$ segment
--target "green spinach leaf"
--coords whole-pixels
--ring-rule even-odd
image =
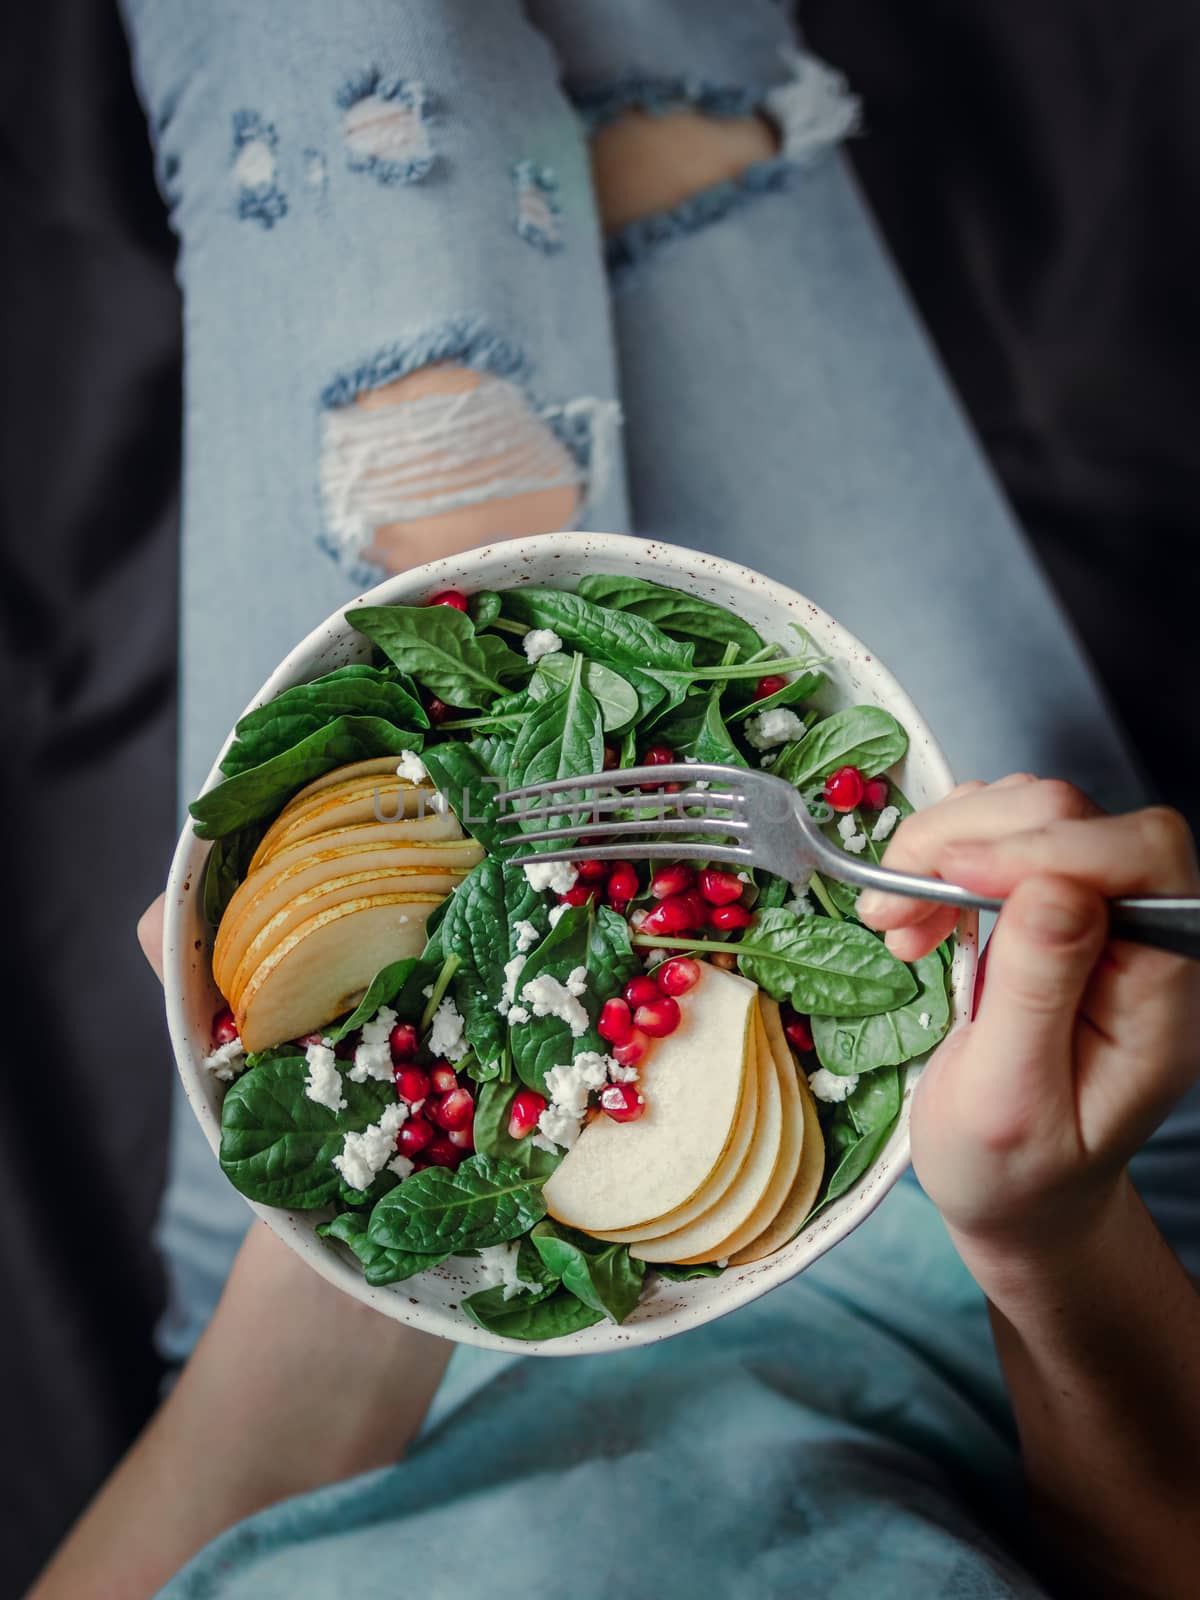
[[[233,895],[246,875],[250,861],[265,831],[266,825],[260,822],[216,840],[212,845],[205,866],[202,892],[205,918],[211,926],[217,927]]]
[[[568,688],[537,704],[520,729],[513,746],[506,780],[509,788],[547,784],[559,779],[586,776],[602,771],[604,747],[602,718],[598,703],[583,683],[584,657],[576,655]],[[565,811],[545,819],[534,819],[523,831],[571,825],[575,813]],[[574,805],[586,807],[586,799],[577,794]],[[552,843],[536,848],[554,848]]]
[[[586,1305],[605,1314],[617,1323],[622,1323],[638,1303],[645,1274],[645,1263],[631,1259],[627,1245],[604,1243],[545,1219],[534,1226],[530,1236],[531,1241],[546,1266],[570,1292]]]
[[[406,958],[387,965],[374,975],[359,1005],[341,1022],[328,1029],[325,1035],[330,1044],[335,1044],[373,1018],[381,1007],[392,1005],[407,983],[418,964],[417,958]]]
[[[655,1264],[653,1270],[669,1282],[683,1282],[721,1276],[725,1269],[714,1262],[690,1265]]]
[[[449,705],[483,707],[506,690],[503,680],[528,671],[528,663],[494,634],[478,633],[470,617],[448,605],[416,607],[394,606],[363,607],[346,612],[346,620],[375,643],[393,663]]]
[[[319,1225],[316,1231],[320,1237],[340,1241],[352,1251],[362,1265],[365,1280],[369,1285],[377,1287],[404,1280],[447,1259],[445,1254],[417,1254],[401,1251],[394,1251],[372,1243],[368,1235],[368,1218],[360,1212],[343,1212],[328,1222]]]
[[[599,705],[605,732],[620,732],[635,722],[641,713],[638,694],[628,680],[600,662],[585,659],[583,666],[583,683]],[[557,652],[540,658],[529,684],[529,695],[536,701],[542,701],[568,688],[572,678],[576,657]]]
[[[513,1099],[523,1086],[493,1080],[483,1084],[477,1098],[473,1129],[473,1137],[477,1152],[507,1163],[534,1177],[547,1178],[560,1163],[565,1153],[554,1154],[533,1144],[531,1135],[515,1141],[507,1132]]]
[[[235,741],[222,762],[222,771],[228,776],[258,765],[289,748],[340,715],[372,715],[407,729],[423,730],[429,727],[428,715],[418,699],[396,680],[396,674],[364,666],[341,669],[309,683],[296,685],[244,716],[237,725]]]
[[[899,1117],[902,1099],[902,1075],[898,1067],[867,1076],[846,1100],[835,1106],[826,1129],[827,1156],[827,1175],[825,1187],[807,1221],[851,1188],[873,1165],[885,1146]]]
[[[371,1213],[369,1235],[371,1242],[389,1249],[423,1254],[454,1251],[505,1242],[525,1232],[546,1213],[541,1188],[544,1179],[534,1178],[507,1163],[483,1155],[472,1156],[455,1170],[433,1167],[418,1173],[384,1196]]]
[[[891,954],[881,940],[860,925],[816,916],[801,916],[782,908],[764,910],[735,948],[742,973],[778,1000],[787,1001],[806,1015],[867,1016],[905,1004],[916,993],[917,983],[906,966]]]
[[[659,668],[687,672],[693,661],[693,647],[675,641],[655,625],[631,613],[594,604],[582,595],[545,587],[530,586],[509,590],[504,596],[505,609],[534,627],[553,629],[568,644],[601,662],[622,669]]]
[[[591,1326],[603,1319],[604,1313],[584,1304],[565,1288],[560,1288],[546,1296],[536,1297],[521,1293],[506,1300],[502,1285],[466,1296],[461,1303],[463,1309],[482,1328],[499,1336],[528,1341],[542,1341],[564,1336]]]
[[[592,1030],[577,1040],[567,1023],[555,1015],[531,1016],[528,1021],[510,1025],[509,1044],[516,1073],[523,1083],[546,1096],[545,1074],[556,1065],[571,1061],[576,1051],[600,1048],[599,1037]],[[539,975],[550,975],[563,984],[575,968],[587,968],[591,938],[591,914],[589,905],[569,908],[539,945],[530,952],[515,986],[518,1000],[524,985]],[[596,1006],[590,989],[580,1000],[593,1019]]]
[[[697,663],[706,664],[719,658],[725,644],[734,643],[747,660],[765,648],[763,641],[751,626],[725,608],[684,592],[643,579],[590,573],[580,580],[578,591],[584,598],[598,605],[621,610],[652,623],[669,636],[695,642]]]
[[[900,1007],[867,1017],[834,1017],[816,1014],[812,1019],[813,1040],[822,1066],[839,1075],[863,1074],[882,1067],[900,1065],[932,1049],[948,1032],[950,1016],[943,961],[936,950],[911,966],[918,988],[915,997]]]
[[[904,729],[890,714],[875,706],[857,706],[838,711],[820,721],[794,746],[788,747],[777,760],[771,771],[801,789],[828,776],[842,765],[853,765],[869,777],[880,773],[901,759],[907,750],[908,740]]]
[[[448,742],[429,746],[422,755],[428,772],[439,790],[443,793],[465,831],[478,841],[490,855],[502,857],[513,854],[520,842],[520,831],[514,826],[503,827],[499,819],[508,813],[496,803],[496,797],[503,787],[502,769],[494,767],[488,757],[496,751],[507,757],[508,746],[504,742],[475,739],[471,744]]]
[[[450,898],[441,936],[446,954],[458,956],[459,964],[454,977],[455,1001],[463,1018],[466,1037],[481,1063],[489,1068],[500,1060],[506,1043],[507,1025],[495,1007],[504,987],[504,969],[509,953],[509,926],[504,869],[499,859],[489,856],[478,864]]]

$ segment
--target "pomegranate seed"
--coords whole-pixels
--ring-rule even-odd
[[[607,898],[611,904],[627,904],[638,892],[640,886],[636,871],[630,863],[621,861],[614,864],[607,881]]]
[[[458,1086],[457,1076],[452,1068],[445,1062],[439,1062],[431,1069],[430,1076],[433,1090],[439,1094],[446,1094],[455,1090]]]
[[[600,1093],[600,1105],[602,1110],[616,1122],[629,1122],[637,1119],[643,1114],[645,1107],[644,1101],[635,1084],[629,1083],[608,1084]]]
[[[411,1159],[423,1152],[435,1137],[435,1131],[429,1122],[422,1116],[410,1116],[402,1125],[397,1135],[396,1145],[399,1152]]]
[[[508,1127],[509,1136],[517,1141],[527,1136],[536,1128],[541,1114],[546,1109],[547,1101],[542,1095],[532,1090],[524,1089],[515,1096],[511,1106]]]
[[[212,1020],[212,1037],[214,1044],[221,1046],[232,1042],[239,1037],[237,1025],[232,1010],[227,1006],[216,1012]],[[314,1041],[320,1043],[320,1035],[316,1035]]]
[[[610,864],[601,860],[590,859],[575,863],[579,880],[586,882],[596,882],[606,879],[610,872]]]
[[[629,1038],[632,1025],[630,1009],[625,1000],[615,997],[604,1002],[597,1025],[597,1030],[602,1038],[609,1043],[618,1044]]]
[[[599,894],[598,886],[585,883],[576,883],[572,888],[562,893],[558,897],[559,903],[572,907],[576,907],[586,904]]]
[[[474,1152],[473,1127],[469,1123],[466,1127],[448,1130],[447,1137],[453,1146],[465,1153]]]
[[[682,784],[678,782],[670,782],[660,786],[661,792],[671,794],[682,792]]]
[[[409,1062],[417,1053],[419,1046],[419,1038],[416,1028],[410,1023],[397,1023],[389,1032],[389,1045],[393,1062]]]
[[[676,1030],[681,1020],[679,1004],[673,997],[659,994],[654,1000],[639,1005],[634,1015],[634,1025],[653,1038],[665,1037]]]
[[[319,1045],[323,1043],[323,1036],[318,1032],[312,1032],[297,1039],[295,1042],[301,1048],[306,1049],[313,1045]]]
[[[635,1011],[638,1007],[658,998],[661,992],[656,982],[650,976],[637,976],[628,982],[623,992],[627,1006]]]
[[[687,992],[699,981],[701,974],[700,964],[694,959],[687,957],[679,957],[666,961],[656,974],[656,982],[662,993],[669,996],[677,996]]]
[[[431,1090],[430,1076],[418,1066],[401,1066],[394,1071],[394,1077],[399,1098],[410,1104],[414,1104],[425,1101],[429,1097]]]
[[[824,797],[827,802],[836,812],[850,812],[861,803],[864,793],[864,782],[861,772],[853,766],[846,766],[836,770],[825,780]]]
[[[642,755],[642,765],[651,765],[670,764],[675,761],[675,753],[667,746],[659,744],[648,747]]]
[[[643,1059],[649,1047],[650,1041],[649,1035],[635,1026],[626,1040],[614,1046],[611,1053],[620,1064],[627,1066],[635,1066]]]
[[[700,893],[709,904],[722,907],[739,899],[747,885],[734,873],[713,869],[706,869],[700,873],[699,884]]]
[[[603,771],[613,770],[618,767],[620,758],[618,750],[611,744],[606,743],[604,747],[603,760]]]
[[[799,1053],[811,1053],[815,1047],[810,1025],[807,1017],[797,1014],[791,1014],[784,1023],[785,1034],[792,1047]]]
[[[461,612],[466,612],[468,608],[468,599],[461,591],[451,589],[437,593],[426,603],[430,606],[442,605],[451,607]]]
[[[745,928],[753,922],[753,915],[748,909],[740,905],[732,904],[714,908],[710,917],[711,926],[721,931],[727,931]]]
[[[424,1152],[424,1158],[427,1164],[447,1168],[455,1168],[464,1158],[465,1152],[454,1145],[444,1133],[438,1135],[429,1143]]]
[[[695,880],[694,870],[685,864],[677,863],[660,869],[653,874],[650,886],[651,895],[658,900],[674,894],[681,893],[691,888]]]
[[[689,895],[676,895],[662,900],[647,914],[641,925],[641,932],[652,935],[674,935],[697,927],[697,905]]]
[[[474,1101],[469,1091],[462,1087],[458,1087],[443,1095],[429,1108],[429,1116],[436,1125],[446,1131],[463,1128],[472,1122],[474,1113]]]
[[[712,909],[711,905],[703,898],[697,889],[693,889],[681,897],[690,905],[692,916],[692,928],[697,929],[702,929],[707,926],[710,920]]]
[[[753,697],[755,701],[763,699],[775,694],[787,687],[788,680],[780,675],[766,675],[760,679],[756,687]]]
[[[887,780],[880,777],[876,777],[865,782],[863,789],[862,805],[873,811],[879,811],[885,808],[888,803],[889,795],[889,786]]]
[[[436,696],[431,696],[425,705],[431,723],[438,725],[452,717],[452,708]]]

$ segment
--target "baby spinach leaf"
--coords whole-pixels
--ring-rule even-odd
[[[485,857],[452,894],[441,932],[445,953],[457,956],[460,962],[454,977],[455,1000],[463,1018],[465,1034],[481,1063],[489,1066],[499,1061],[506,1043],[507,1025],[495,1007],[504,987],[504,969],[509,953],[509,923],[505,889],[505,870],[497,857]]]
[[[341,1022],[328,1029],[325,1036],[330,1044],[335,1044],[373,1018],[382,1006],[391,1006],[405,986],[418,963],[416,958],[406,958],[386,965],[375,974],[358,1006]]]
[[[486,707],[493,698],[506,692],[503,680],[527,671],[528,664],[494,634],[478,634],[470,617],[452,607],[443,605],[418,607],[386,606],[357,608],[346,613],[347,622],[371,639],[398,667],[448,704],[473,707]]]
[[[446,1254],[420,1254],[391,1250],[372,1243],[368,1235],[368,1218],[361,1213],[345,1211],[327,1223],[318,1225],[317,1232],[320,1237],[340,1241],[352,1251],[362,1265],[365,1279],[369,1285],[378,1287],[406,1279],[445,1260]]]
[[[541,1221],[533,1229],[529,1238],[546,1266],[583,1304],[602,1312],[617,1323],[623,1322],[639,1301],[646,1264],[631,1259],[627,1245],[603,1243],[549,1221]]]
[[[652,1269],[669,1282],[683,1282],[721,1276],[725,1269],[713,1262],[692,1265],[656,1264]]]
[[[267,1056],[233,1083],[223,1099],[220,1166],[235,1187],[249,1199],[276,1206],[304,1209],[320,1206],[338,1194],[339,1174],[332,1164],[348,1131],[364,1131],[396,1097],[393,1087],[372,1082],[357,1084],[343,1076],[343,1093],[348,1105],[338,1114],[306,1097],[307,1066],[304,1056],[292,1053]]]
[[[600,707],[605,732],[621,731],[636,721],[640,713],[638,694],[628,680],[600,662],[584,659],[583,682]],[[544,700],[568,687],[574,670],[575,656],[557,652],[540,658],[529,684],[529,695],[536,701]]]
[[[757,904],[758,911],[782,907],[792,894],[791,886],[788,880],[775,874],[764,873]]]
[[[857,706],[838,711],[818,722],[798,743],[781,754],[771,771],[801,789],[828,776],[842,765],[853,765],[869,777],[882,772],[903,757],[908,747],[907,734],[893,716],[875,706]]]
[[[468,604],[468,612],[478,631],[481,632],[491,626],[501,612],[501,596],[493,591],[478,591],[470,597]]]
[[[814,916],[801,916],[782,908],[764,910],[735,947],[742,972],[779,1001],[787,1001],[804,1014],[865,1017],[906,1003],[916,993],[917,983],[906,966],[891,954],[881,940],[860,925]]]
[[[666,744],[679,759],[730,764],[745,767],[747,763],[730,736],[721,707],[722,683],[711,687],[690,692],[675,709],[659,717],[653,728],[654,742]]]
[[[943,961],[936,950],[911,966],[918,988],[915,997],[900,1007],[868,1017],[834,1017],[816,1014],[812,1019],[812,1034],[821,1065],[838,1075],[862,1074],[882,1067],[899,1065],[932,1049],[944,1036],[949,1026],[949,1007]]]
[[[373,715],[403,728],[422,730],[429,728],[429,717],[417,698],[398,682],[395,674],[365,666],[339,671],[286,690],[269,703],[248,713],[237,724],[235,740],[221,765],[228,776],[257,765],[288,748],[340,715]]]
[[[554,1154],[533,1144],[531,1135],[515,1141],[507,1132],[513,1098],[524,1086],[491,1081],[483,1085],[478,1096],[473,1124],[473,1137],[477,1152],[505,1162],[534,1177],[547,1178],[561,1162],[563,1154]]]
[[[553,1066],[570,1061],[578,1050],[599,1048],[599,1038],[590,1031],[577,1041],[566,1022],[554,1015],[539,1017],[531,1015],[528,1021],[510,1024],[509,1043],[515,1070],[522,1083],[546,1095],[545,1075]],[[525,984],[537,976],[548,974],[564,984],[574,968],[587,967],[591,932],[591,914],[589,905],[569,908],[541,943],[530,952],[516,984],[518,999]],[[595,1004],[589,990],[581,1000],[592,1016]]]
[[[536,585],[509,590],[504,596],[505,609],[536,628],[552,628],[564,641],[597,660],[623,670],[657,668],[687,672],[693,661],[693,646],[678,643],[652,623],[628,612],[594,604],[582,595]]]
[[[361,1190],[353,1187],[343,1179],[339,1180],[338,1197],[342,1204],[354,1210],[369,1211],[380,1198],[394,1187],[400,1180],[397,1174],[385,1168],[374,1177],[367,1189]]]
[[[486,757],[489,747],[486,741],[475,740],[470,744],[448,742],[432,745],[423,752],[422,758],[433,781],[446,798],[465,831],[478,841],[489,854],[502,857],[513,854],[520,841],[519,829],[501,826],[499,820],[505,813],[494,799],[503,787],[502,776]],[[495,748],[506,757],[508,748],[502,741],[494,741]]]
[[[589,935],[587,958],[589,992],[600,997],[618,993],[641,969],[641,961],[631,945],[629,923],[609,907],[601,907]]]
[[[870,1074],[845,1101],[835,1106],[826,1129],[827,1157],[827,1176],[824,1190],[806,1221],[850,1189],[873,1165],[887,1142],[899,1117],[902,1098],[902,1075],[898,1067]]]
[[[617,609],[651,622],[671,637],[696,641],[696,662],[706,664],[719,658],[725,643],[735,643],[747,659],[765,648],[762,639],[750,625],[725,608],[684,592],[643,579],[590,573],[580,579],[578,593],[598,605]]]
[[[425,1254],[476,1248],[516,1238],[544,1216],[546,1207],[540,1190],[544,1179],[531,1177],[510,1164],[475,1154],[454,1170],[432,1167],[418,1173],[384,1196],[371,1213],[368,1235],[371,1242],[388,1249]]]
[[[815,669],[799,675],[779,690],[760,699],[750,701],[727,714],[727,721],[735,722],[777,707],[787,707],[809,699],[825,682],[825,673]],[[764,674],[769,673],[769,661],[764,663]]]
[[[535,1297],[522,1293],[505,1300],[503,1286],[496,1286],[465,1297],[461,1302],[463,1310],[484,1329],[499,1336],[529,1341],[542,1341],[564,1336],[584,1329],[602,1320],[604,1313],[584,1304],[565,1288],[560,1288],[546,1296]]]
[[[194,801],[189,808],[199,838],[220,838],[261,819],[274,816],[298,789],[333,768],[362,759],[421,749],[423,735],[399,729],[391,723],[374,716],[340,716],[268,761],[227,779]]]
[[[247,872],[250,861],[265,831],[265,823],[257,823],[214,841],[205,865],[202,892],[205,918],[212,927],[218,926],[228,904]]]
[[[576,655],[568,688],[535,705],[518,733],[512,749],[507,778],[509,788],[547,784],[558,779],[589,775],[602,771],[604,746],[602,718],[598,702],[583,683],[584,657]],[[545,819],[535,819],[529,826],[534,830],[570,825],[574,814],[566,811]]]

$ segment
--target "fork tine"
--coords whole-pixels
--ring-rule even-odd
[[[683,859],[726,862],[737,865],[751,865],[754,861],[753,852],[746,847],[690,842],[670,846],[670,860]],[[662,844],[648,839],[645,843],[628,840],[620,844],[593,846],[586,853],[588,859],[613,860],[635,860],[664,858]],[[518,867],[528,864],[579,860],[583,852],[578,848],[532,853],[505,859],[503,865]]]
[[[596,838],[623,838],[633,840],[647,838],[651,835],[679,833],[702,834],[713,837],[724,837],[740,835],[748,831],[749,824],[741,819],[722,820],[712,819],[708,826],[704,819],[675,818],[671,819],[657,819],[652,823],[614,823],[610,822],[532,831],[520,835],[521,844],[557,840],[571,840],[584,841]]]
[[[558,816],[575,811],[591,814],[607,812],[630,806],[639,806],[638,798],[623,791],[614,795],[601,795],[585,798],[581,796],[573,805],[566,800],[536,808],[519,808],[507,812],[496,820],[498,824],[529,821]],[[645,794],[640,810],[667,807],[673,811],[688,805],[711,807],[716,806],[739,805],[744,797],[738,793],[727,793],[709,790],[694,790],[665,795]]]
[[[498,792],[494,797],[495,804],[500,804],[527,796],[600,787],[619,788],[644,785],[657,787],[670,782],[693,783],[698,780],[727,782],[742,775],[740,769],[716,764],[694,763],[671,763],[657,766],[641,766],[576,777],[558,779]]]

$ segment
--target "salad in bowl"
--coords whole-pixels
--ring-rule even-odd
[[[385,583],[305,642],[236,725],[181,840],[168,901],[169,1010],[186,1086],[231,1183],[327,1273],[395,1315],[460,1339],[566,1352],[666,1334],[739,1304],[796,1271],[862,1219],[905,1165],[907,1097],[920,1064],[959,1017],[971,976],[972,930],[909,967],[855,917],[855,890],[817,874],[802,883],[670,857],[704,785],[646,785],[619,815],[672,821],[661,859],[541,861],[525,833],[546,823],[509,816],[503,792],[665,761],[765,768],[797,787],[832,842],[876,861],[911,802],[943,793],[949,777],[922,724],[877,664],[814,606],[726,563],[634,539],[569,534],[493,547]],[[554,799],[566,826],[587,818],[592,790]]]

